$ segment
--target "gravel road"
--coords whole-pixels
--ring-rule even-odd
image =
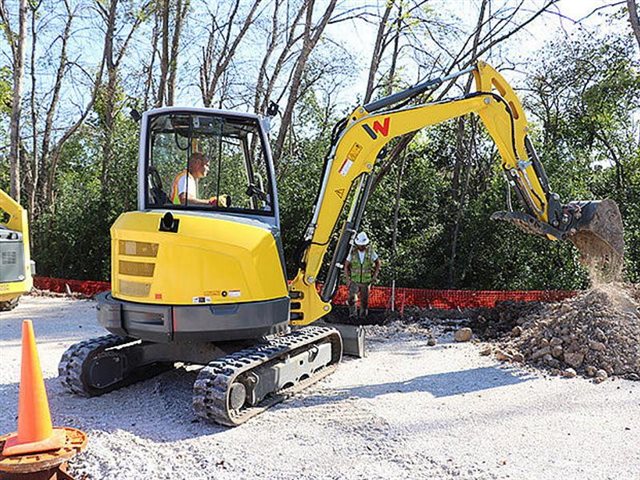
[[[20,322],[27,317],[33,320],[55,425],[80,427],[90,435],[88,450],[73,461],[72,470],[79,478],[111,479],[434,479],[625,479],[640,478],[640,382],[609,380],[597,385],[583,378],[564,379],[499,364],[495,360],[478,355],[483,343],[452,343],[450,337],[441,337],[437,346],[428,347],[426,334],[418,329],[399,326],[371,327],[368,338],[369,353],[367,359],[346,359],[334,375],[242,426],[229,429],[201,422],[190,410],[191,386],[198,371],[179,369],[134,386],[93,399],[76,398],[63,390],[57,378],[57,364],[64,350],[74,342],[104,333],[95,320],[95,302],[63,298],[25,297],[16,310],[0,315],[0,433],[11,432],[16,428],[20,351]]]

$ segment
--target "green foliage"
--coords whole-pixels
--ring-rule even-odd
[[[34,254],[40,274],[65,278],[104,280],[110,279],[110,227],[121,213],[135,209],[137,189],[138,125],[122,113],[117,115],[113,135],[113,157],[110,163],[108,184],[104,186],[101,179],[101,145],[95,141],[99,122],[89,123],[66,144],[63,151],[56,183],[55,207],[37,219],[33,226]]]

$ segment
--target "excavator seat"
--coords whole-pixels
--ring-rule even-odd
[[[156,168],[152,166],[148,166],[150,186],[149,191],[156,205],[161,205],[170,204],[171,202],[169,197],[163,189],[162,181],[160,176]]]

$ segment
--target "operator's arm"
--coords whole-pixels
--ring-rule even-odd
[[[179,196],[181,204],[182,205],[186,205],[187,199],[189,205],[211,205],[210,200],[207,200],[199,199],[193,195],[190,191],[189,194],[188,199],[186,193],[180,193]]]

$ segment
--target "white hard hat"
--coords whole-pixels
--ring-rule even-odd
[[[368,245],[370,241],[366,233],[365,232],[361,232],[356,236],[355,243],[355,244],[361,246]]]

